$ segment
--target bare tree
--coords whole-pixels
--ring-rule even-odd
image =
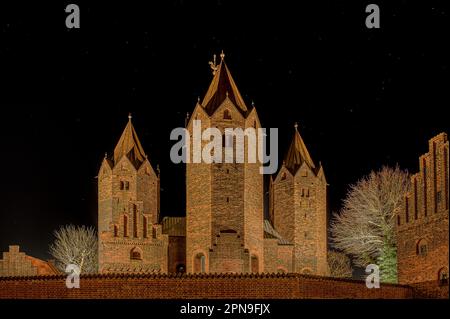
[[[343,253],[333,250],[328,250],[328,263],[330,271],[331,276],[338,278],[352,278],[352,270],[350,258]]]
[[[97,272],[98,264],[98,242],[95,228],[82,226],[67,225],[54,232],[56,238],[53,244],[50,245],[50,254],[56,259],[58,268],[64,272],[67,265],[74,264],[80,268],[80,273],[93,273]]]
[[[395,219],[410,185],[408,172],[400,170],[398,166],[394,169],[385,166],[378,172],[372,172],[350,187],[342,209],[339,214],[334,214],[331,224],[331,237],[334,247],[353,257],[356,265],[364,267],[372,263],[380,265],[381,279],[386,282],[396,282],[396,252]]]

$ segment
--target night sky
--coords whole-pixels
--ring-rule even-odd
[[[0,251],[6,251],[9,244],[18,244],[29,255],[49,259],[48,248],[54,229],[69,223],[97,226],[97,172],[105,152],[111,153],[127,121],[128,112],[133,113],[133,123],[152,164],[161,168],[161,215],[185,216],[185,187],[184,166],[170,163],[169,151],[174,142],[169,140],[170,130],[183,125],[186,113],[192,112],[199,95],[202,99],[213,76],[207,62],[223,49],[227,64],[248,106],[254,101],[263,127],[279,127],[280,158],[284,155],[293,133],[293,123],[297,121],[302,136],[315,162],[322,161],[329,184],[330,211],[338,210],[348,187],[364,175],[385,165],[397,165],[412,172],[418,171],[418,155],[427,152],[427,140],[441,131],[450,132],[447,111],[449,105],[449,9],[442,3],[402,1],[376,1],[381,10],[381,29],[365,28],[365,6],[373,2],[353,1],[317,1],[299,6],[278,2],[245,1],[245,6],[236,1],[153,1],[129,3],[73,0],[51,3],[36,1],[8,6],[0,3],[0,52],[1,158]],[[81,30],[65,28],[65,6],[69,3],[79,4],[81,11]]]

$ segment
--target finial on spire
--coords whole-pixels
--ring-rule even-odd
[[[226,92],[226,97],[230,96],[229,95],[229,92],[227,90]]]
[[[253,100],[251,102],[252,107],[254,107],[255,104]]]
[[[104,157],[106,160],[107,156],[107,152],[105,152]]]
[[[197,97],[197,102],[200,103],[200,96]]]
[[[189,112],[186,113],[185,122],[185,126],[186,128],[189,120],[189,116],[190,116]]]
[[[131,111],[128,115],[128,119],[131,120],[132,118]]]
[[[222,62],[224,59],[225,55],[223,50],[222,50],[220,55]]]
[[[295,130],[299,129],[298,128],[298,123],[296,122],[295,121],[294,126]]]

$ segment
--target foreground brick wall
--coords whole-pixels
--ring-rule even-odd
[[[80,289],[67,289],[65,285],[65,276],[0,278],[0,298],[76,298],[81,299],[98,298],[102,299],[107,298],[116,299],[121,298],[144,299],[202,299],[227,298],[250,299],[289,299],[312,298],[411,298],[415,297],[413,288],[408,286],[392,285],[381,285],[381,289],[367,289],[363,282],[327,278],[294,274],[280,274],[276,275],[254,274],[234,275],[230,274],[176,275],[143,275],[106,274],[98,275],[82,276],[80,283]]]

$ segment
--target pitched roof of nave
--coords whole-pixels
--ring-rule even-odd
[[[222,52],[220,56],[221,60],[219,65],[216,65],[214,55],[214,62],[210,62],[211,67],[213,70],[213,79],[201,104],[210,117],[227,97],[231,100],[244,115],[249,111],[242,97],[224,60],[224,53]]]
[[[285,157],[284,162],[285,167],[294,175],[295,175],[300,166],[305,162],[314,173],[316,168],[316,167],[311,157],[301,136],[298,130],[298,126],[296,122],[294,136]]]
[[[291,243],[285,239],[274,229],[269,220],[266,219],[265,218],[263,228],[264,226],[264,238],[274,238],[278,239],[278,244],[281,245],[291,245]]]
[[[127,156],[136,168],[139,168],[141,164],[145,161],[146,155],[140,142],[131,120],[131,115],[128,115],[129,120],[116,146],[114,150],[114,155],[113,159],[114,165],[118,163],[123,156]]]

